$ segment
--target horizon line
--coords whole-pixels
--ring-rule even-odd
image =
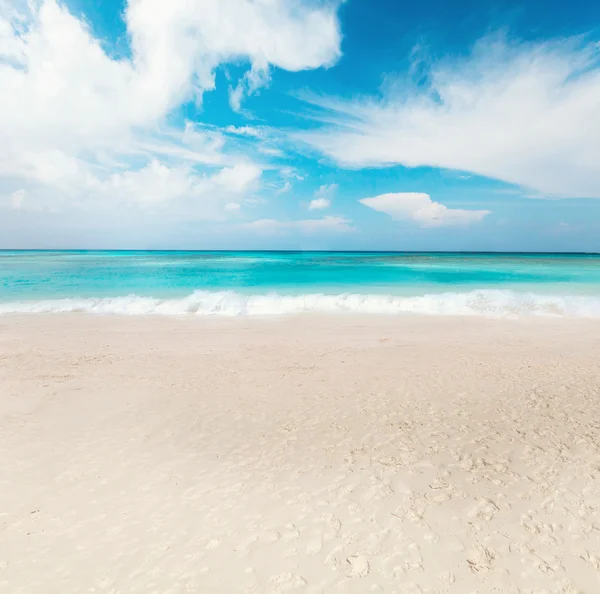
[[[128,248],[124,249],[116,248],[0,248],[0,253],[7,252],[60,252],[64,253],[83,252],[115,252],[137,253],[141,252],[148,253],[291,253],[354,254],[442,254],[465,255],[483,255],[487,254],[504,255],[581,255],[600,256],[600,252],[592,251],[515,251],[493,250],[356,250],[280,249],[158,249]]]

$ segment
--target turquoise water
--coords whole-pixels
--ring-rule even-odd
[[[295,252],[203,252],[5,251],[0,253],[0,314],[27,311],[81,311],[136,314],[257,314],[262,315],[316,311],[328,312],[389,313],[414,312],[440,314],[540,314],[600,317],[600,255],[536,254],[341,253]]]

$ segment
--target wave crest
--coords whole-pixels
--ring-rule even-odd
[[[265,316],[311,313],[401,314],[410,313],[433,315],[481,315],[493,317],[543,315],[550,316],[600,318],[600,296],[573,296],[545,295],[504,290],[477,290],[469,292],[452,292],[403,297],[390,295],[346,294],[333,295],[321,294],[283,295],[278,294],[246,295],[233,292],[197,291],[184,298],[160,299],[133,295],[113,298],[63,299],[39,301],[25,301],[0,304],[0,314],[49,313],[81,312],[99,314],[180,316],[184,315]]]

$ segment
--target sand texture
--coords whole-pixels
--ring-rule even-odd
[[[285,320],[134,318],[58,314],[0,318],[0,590],[1,594],[140,593],[299,593],[598,594],[600,585],[600,323],[557,320],[493,321],[480,319],[309,317]]]

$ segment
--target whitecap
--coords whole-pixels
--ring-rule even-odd
[[[26,301],[0,303],[0,314],[52,313],[83,312],[97,314],[181,316],[187,315],[238,316],[276,316],[307,313],[385,314],[389,315],[413,313],[427,315],[487,316],[496,317],[547,316],[586,318],[600,318],[600,296],[582,295],[546,295],[505,290],[491,290],[486,289],[466,292],[431,293],[418,296],[403,296],[347,293],[341,294],[324,294],[316,293],[295,295],[269,294],[248,295],[226,291],[197,291],[184,298],[162,299],[132,295],[120,297]]]

